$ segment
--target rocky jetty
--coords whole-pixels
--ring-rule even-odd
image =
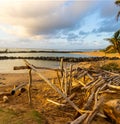
[[[116,57],[111,57],[113,58],[107,57],[103,56],[105,57],[86,57],[88,58],[84,57],[74,58],[74,57],[43,57],[45,56],[37,57],[23,57],[19,56],[21,57],[9,56],[11,57],[5,56],[0,56],[0,60],[15,59],[25,59],[29,60],[27,59],[36,60],[40,60],[55,61],[60,61],[61,59],[62,58],[63,58],[64,62],[88,62],[93,61],[108,60],[116,60],[120,59],[120,58]]]

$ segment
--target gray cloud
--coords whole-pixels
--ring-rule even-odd
[[[101,24],[101,26],[97,29],[95,29],[91,32],[94,33],[98,33],[107,32],[105,33],[113,32],[117,31],[119,28],[120,23],[115,20],[115,18],[107,18],[109,19],[104,19]]]
[[[57,33],[58,31],[71,28],[77,24],[80,18],[81,16],[82,18],[83,13],[91,7],[94,2],[95,1],[77,1],[79,0],[71,1],[66,0],[56,1],[52,1],[30,0],[24,0],[24,2],[19,0],[14,0],[8,1],[10,0],[4,0],[8,2],[0,5],[0,17],[1,23],[5,23],[9,25],[11,25],[22,28],[22,30],[25,30],[24,33],[28,33],[30,35],[44,35]]]

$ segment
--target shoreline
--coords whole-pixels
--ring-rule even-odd
[[[108,57],[113,58],[111,57],[116,57],[120,58],[120,57],[119,53],[108,53],[97,51],[92,51],[88,52],[78,52],[80,53],[77,52],[72,54],[77,54],[86,55],[100,57]]]

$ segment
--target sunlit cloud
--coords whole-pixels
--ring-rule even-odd
[[[2,46],[26,47],[24,46],[31,47],[64,48],[73,48],[73,49],[86,47],[85,48],[95,47],[98,48],[104,47],[107,44],[102,42],[105,37],[110,37],[115,31],[119,29],[119,23],[117,23],[115,18],[119,8],[114,5],[114,1],[112,0],[107,1],[103,0],[53,0],[55,1],[47,0],[2,0],[0,3],[0,36],[1,40],[0,41],[0,45]],[[11,45],[9,42],[11,39]]]

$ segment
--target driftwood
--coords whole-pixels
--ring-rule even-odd
[[[76,95],[76,93],[74,93],[72,94],[68,97],[71,101]],[[68,102],[66,101],[65,99],[63,102],[64,104]]]
[[[21,84],[13,89],[12,88],[11,95],[14,95],[17,90],[19,90],[28,84],[29,83],[23,83]]]
[[[73,120],[70,124],[80,124],[78,123],[90,124],[96,115],[100,116],[105,118],[106,116],[104,114],[100,114],[99,107],[100,109],[101,104],[104,104],[104,98],[103,96],[109,93],[120,94],[120,75],[116,73],[111,72],[102,70],[101,69],[97,69],[90,67],[86,69],[84,68],[78,67],[74,67],[73,69],[73,65],[68,68],[68,67],[63,66],[63,59],[61,59],[60,68],[61,69],[53,69],[41,67],[37,67],[33,65],[32,65],[27,61],[26,60],[24,61],[26,65],[23,69],[27,69],[32,70],[41,78],[51,87],[63,97],[64,99],[62,102],[62,104],[49,99],[46,100],[48,101],[59,106],[63,106],[66,104],[64,103],[69,103],[79,114],[78,113],[77,119]],[[43,76],[39,70],[40,69],[44,69],[57,71],[57,78],[59,86],[55,84],[57,84],[58,83],[53,83],[44,76]],[[75,92],[80,92],[78,91],[84,92],[85,96],[83,101],[81,101],[82,102],[84,102],[80,108],[77,106],[80,106],[76,104],[71,100],[77,96]],[[29,89],[31,86],[31,81],[29,81]],[[76,90],[74,87],[74,83],[76,84],[77,88]],[[59,70],[61,74],[59,77]],[[19,67],[15,69],[20,69]],[[71,95],[71,91],[72,89],[72,93]],[[30,98],[29,96],[29,100],[30,102]],[[79,103],[79,101],[75,103]]]
[[[32,80],[32,76],[31,72],[32,70],[30,68],[29,73],[29,80],[28,89],[28,93],[29,103],[31,106],[31,90]]]
[[[104,111],[105,115],[109,118],[109,121],[110,119],[113,123],[120,124],[120,99],[113,99],[115,100],[111,100],[105,103],[104,106]]]
[[[48,83],[49,87],[50,86],[62,96],[74,109],[80,113],[84,112],[84,111],[79,109],[66,95],[61,92],[61,90],[60,90],[46,78],[33,66],[30,64],[25,60],[24,61],[28,67],[29,66],[34,72],[36,72],[37,75],[41,78],[47,83]]]
[[[65,105],[66,104],[62,104],[49,99],[47,99],[47,101],[52,103],[58,106],[64,107]]]
[[[115,90],[119,90],[120,92],[120,86],[116,86],[109,84],[107,85],[110,89]]]
[[[52,68],[44,67],[37,67],[33,65],[36,69],[51,70],[52,71],[61,71],[61,69]],[[27,66],[14,66],[14,68],[12,69],[16,70],[29,69],[31,68]]]
[[[0,96],[10,96],[12,94],[9,92],[0,92]]]

